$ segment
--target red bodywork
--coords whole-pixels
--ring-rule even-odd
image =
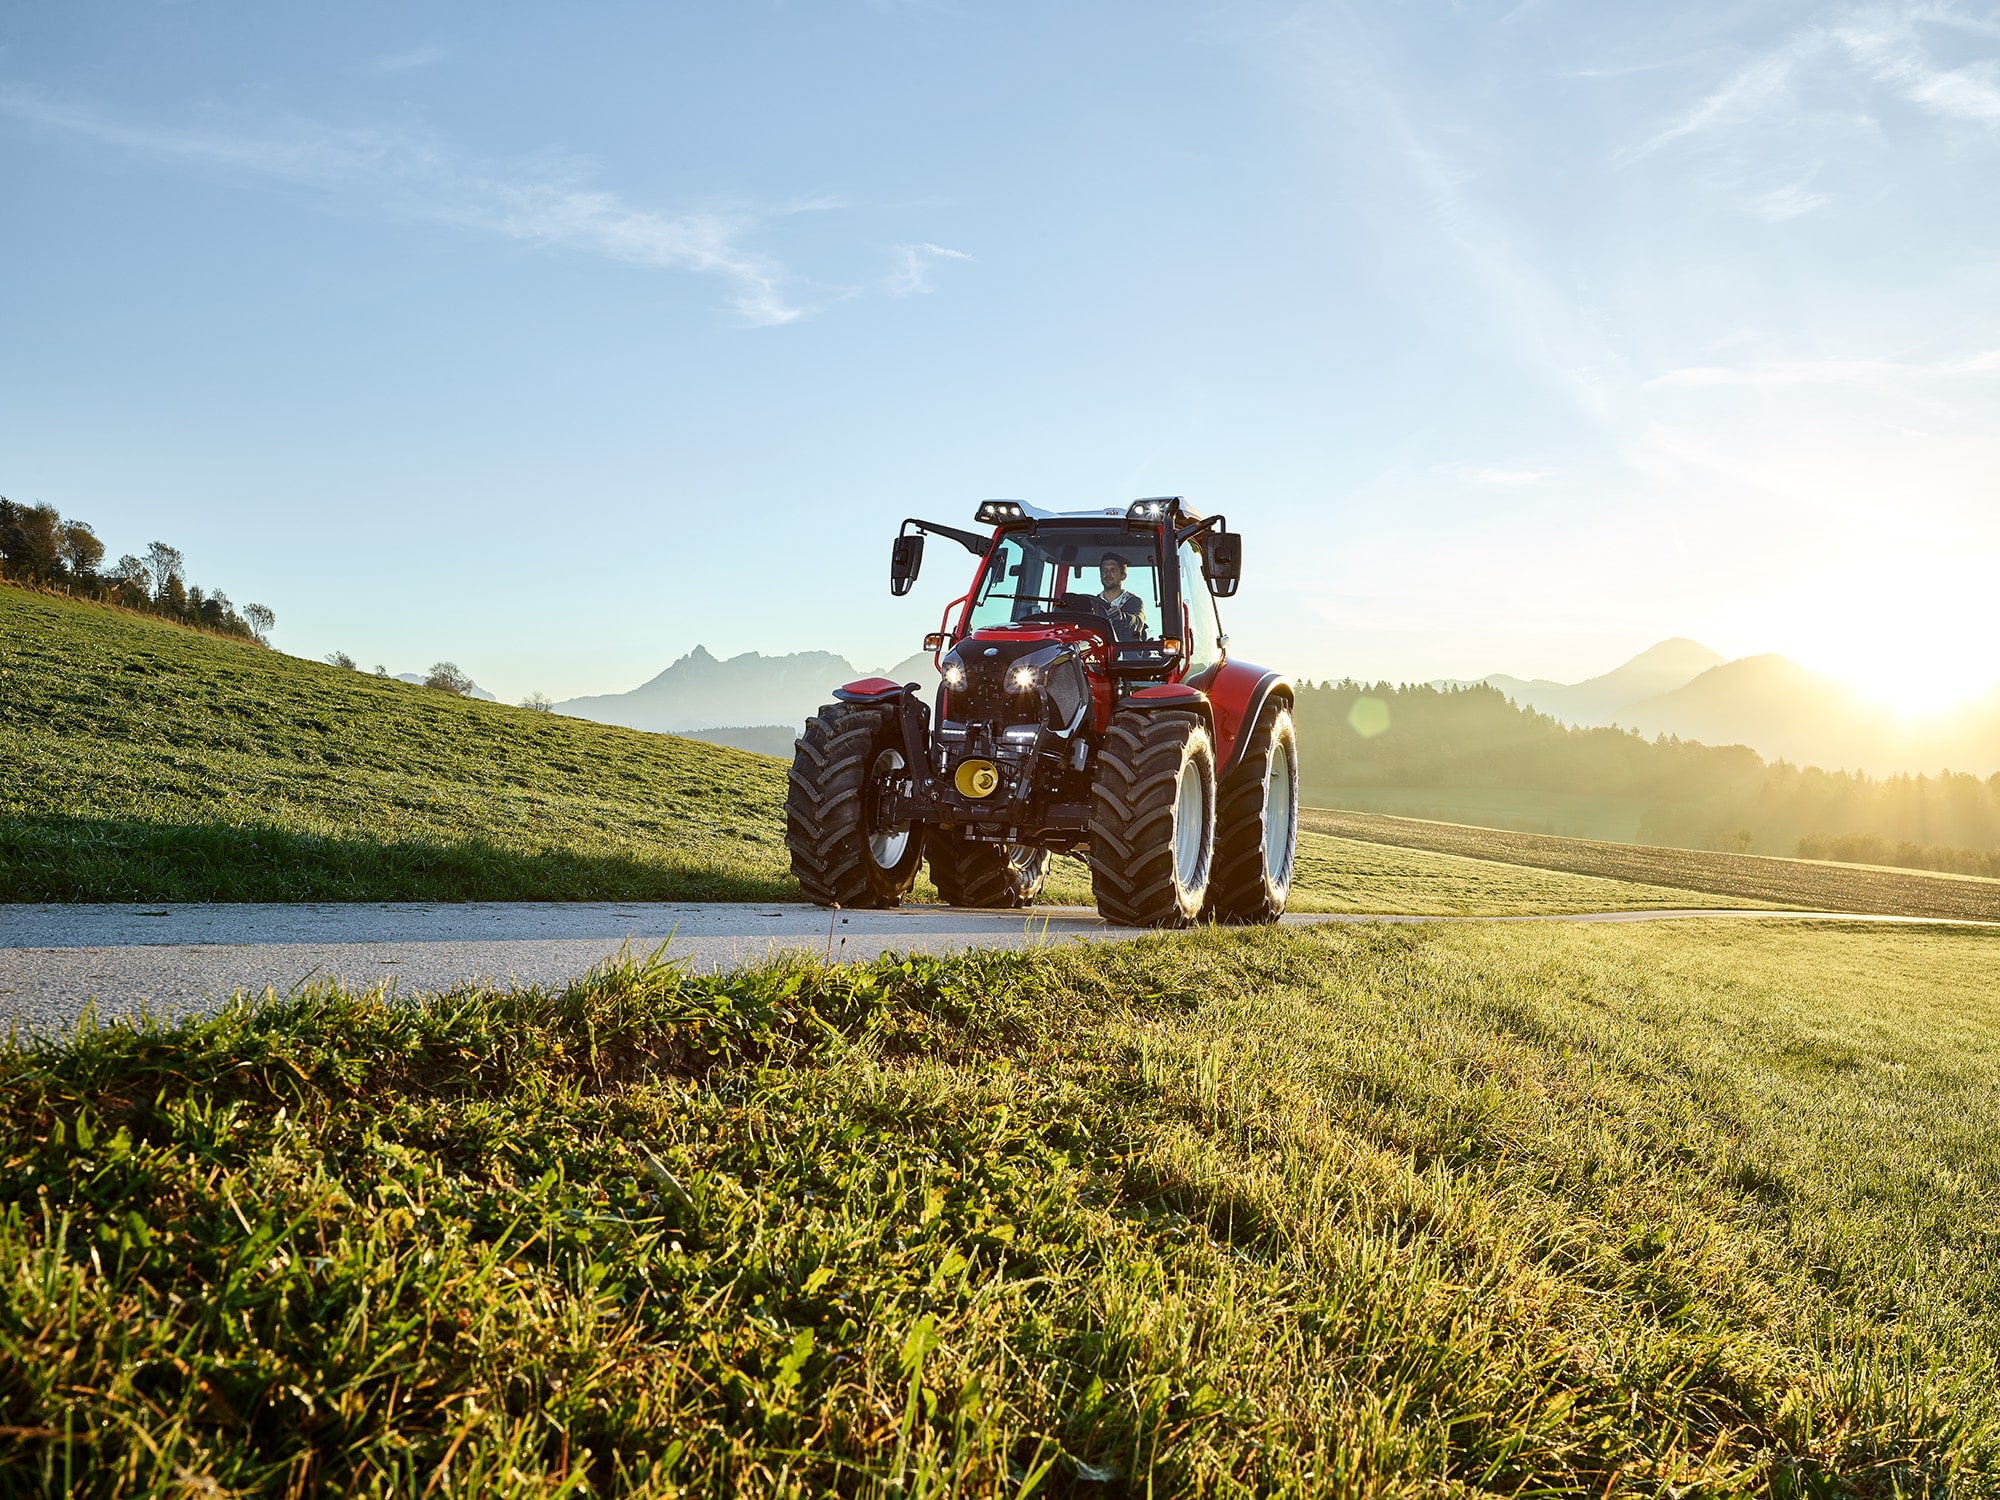
[[[1241,734],[1271,695],[1291,699],[1291,686],[1276,674],[1258,666],[1224,659],[1183,680],[1180,666],[1171,671],[1166,682],[1139,688],[1127,694],[1127,702],[1193,705],[1208,722],[1218,767],[1232,766]],[[1107,730],[1117,699],[1106,665],[1113,645],[1108,631],[1069,621],[1020,627],[989,626],[970,634],[984,640],[1061,642],[1075,645],[1084,662],[1093,702],[1092,729],[1098,734]],[[966,638],[973,597],[970,592],[947,605],[940,623],[944,643],[934,655],[935,662],[951,644]],[[837,695],[852,702],[888,697],[901,686],[877,676],[846,685]],[[1188,638],[1184,604],[1181,640]],[[1005,529],[996,527],[992,540],[997,544]],[[957,629],[948,626],[956,610]]]

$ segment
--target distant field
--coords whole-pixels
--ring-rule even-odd
[[[784,763],[739,750],[451,697],[89,605],[0,587],[0,900],[797,899],[783,843]],[[1684,893],[1306,835],[1294,898],[1297,909],[1448,914],[1702,904]],[[1088,876],[1078,860],[1059,861],[1048,900],[1088,903]]]
[[[1398,847],[1702,892],[1807,909],[2000,921],[2000,880],[1931,874],[1726,853],[1587,841],[1377,815],[1308,808],[1302,811],[1302,825],[1321,833]]]
[[[157,1032],[114,1025],[59,1044],[0,1047],[0,1331],[0,1488],[21,1493],[1197,1495],[1990,1496],[2000,1463],[2000,934],[1781,924],[1271,929],[840,968],[797,963],[706,979],[628,966],[561,992],[382,1000],[324,991]]]
[[[778,759],[789,763],[793,754],[793,744],[801,726],[760,725],[739,727],[725,727],[687,731],[685,737],[711,743],[725,745]]]
[[[1475,787],[1427,787],[1345,786],[1318,784],[1307,781],[1302,794],[1307,803],[1319,807],[1459,823],[1578,838],[1618,842],[1635,842],[1649,803],[1645,799]]]

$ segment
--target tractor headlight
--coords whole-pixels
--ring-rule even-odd
[[[1037,674],[1032,667],[1022,666],[1014,669],[1009,675],[1010,684],[1015,691],[1025,692],[1033,689],[1037,682]]]
[[[966,674],[962,665],[954,660],[945,664],[942,671],[942,679],[947,686],[954,688],[962,687],[966,679]]]

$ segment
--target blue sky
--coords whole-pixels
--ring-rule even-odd
[[[179,3],[10,7],[0,22],[0,492],[93,519],[115,554],[163,536],[188,552],[195,577],[276,608],[282,648],[413,669],[449,657],[504,696],[629,688],[686,651],[832,649],[870,666],[907,655],[964,579],[943,548],[911,600],[886,595],[886,541],[906,513],[960,520],[983,495],[1092,504],[1169,491],[1226,512],[1247,537],[1245,587],[1224,618],[1239,654],[1309,676],[1588,675],[1667,635],[1689,634],[1731,655],[1772,649],[1916,702],[2000,679],[1991,597],[1999,573],[2000,9],[1952,5],[1216,4],[385,5],[251,8]]]

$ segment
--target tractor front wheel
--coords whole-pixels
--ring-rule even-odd
[[[786,802],[786,839],[793,871],[806,897],[817,905],[856,908],[895,907],[914,882],[923,854],[923,827],[888,823],[881,816],[882,799],[906,770],[900,724],[892,709],[836,704],[823,707],[806,725],[796,743]]]
[[[1250,737],[1240,761],[1224,780],[1219,800],[1214,875],[1209,892],[1209,914],[1221,922],[1275,923],[1285,909],[1295,859],[1298,821],[1298,754],[1294,723],[1288,704],[1275,700],[1268,702],[1247,732]]]
[[[1216,774],[1210,735],[1197,715],[1163,709],[1115,714],[1097,756],[1090,828],[1090,864],[1094,898],[1101,914],[1111,922],[1129,926],[1180,927],[1197,920],[1207,895],[1214,842]]]
[[[1041,891],[1049,868],[1050,851],[1028,845],[985,843],[933,833],[927,849],[931,878],[945,902],[957,907],[984,908],[1011,908],[1029,905]]]

